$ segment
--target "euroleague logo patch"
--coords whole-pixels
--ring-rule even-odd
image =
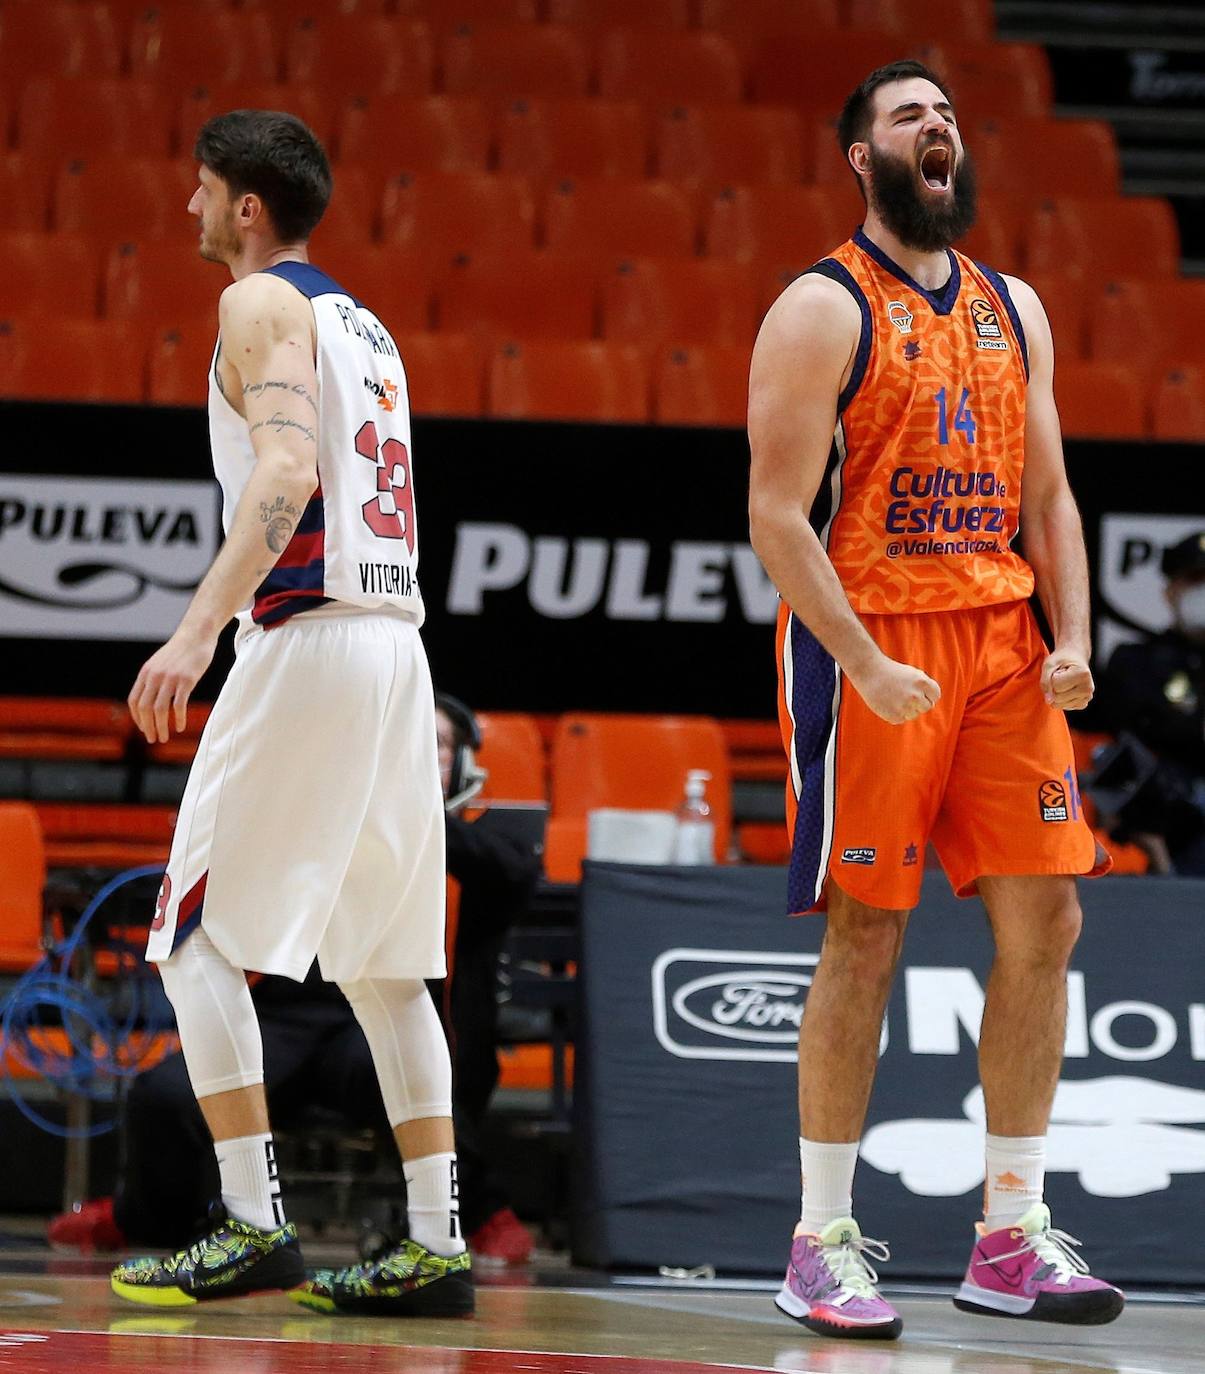
[[[1062,822],[1068,820],[1068,811],[1066,790],[1063,783],[1057,780],[1046,780],[1039,785],[1038,792],[1040,814],[1043,822]]]
[[[985,299],[977,298],[970,303],[972,319],[977,336],[976,347],[989,350],[1008,350],[1009,346],[1000,327],[997,312],[993,305]]]

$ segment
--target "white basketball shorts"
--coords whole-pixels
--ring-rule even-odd
[[[239,968],[303,979],[316,956],[327,980],[435,978],[445,976],[445,835],[430,671],[417,627],[406,618],[383,613],[330,614],[325,608],[245,638],[205,728],[186,787],[145,957],[162,962],[199,922],[222,955]]]

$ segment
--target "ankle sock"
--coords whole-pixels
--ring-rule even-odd
[[[462,1254],[466,1248],[460,1225],[456,1154],[452,1152],[443,1152],[404,1162],[403,1168],[407,1189],[410,1238],[434,1254],[447,1258]]]
[[[264,1230],[273,1230],[284,1225],[285,1220],[279,1185],[272,1134],[266,1133],[214,1142],[220,1174],[222,1201],[230,1216]]]
[[[808,1233],[819,1234],[830,1222],[852,1215],[852,1184],[858,1153],[858,1142],[838,1143],[815,1142],[799,1137],[802,1191],[801,1224]]]

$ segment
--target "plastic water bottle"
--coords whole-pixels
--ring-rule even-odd
[[[711,819],[711,808],[706,798],[706,786],[712,775],[704,770],[690,770],[687,775],[684,799],[676,811],[677,827],[672,861],[679,865],[701,865],[714,863],[714,823]]]

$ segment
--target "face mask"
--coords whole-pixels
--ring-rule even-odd
[[[1177,597],[1175,607],[1175,617],[1177,625],[1186,636],[1195,639],[1205,638],[1205,581],[1186,588]]]

